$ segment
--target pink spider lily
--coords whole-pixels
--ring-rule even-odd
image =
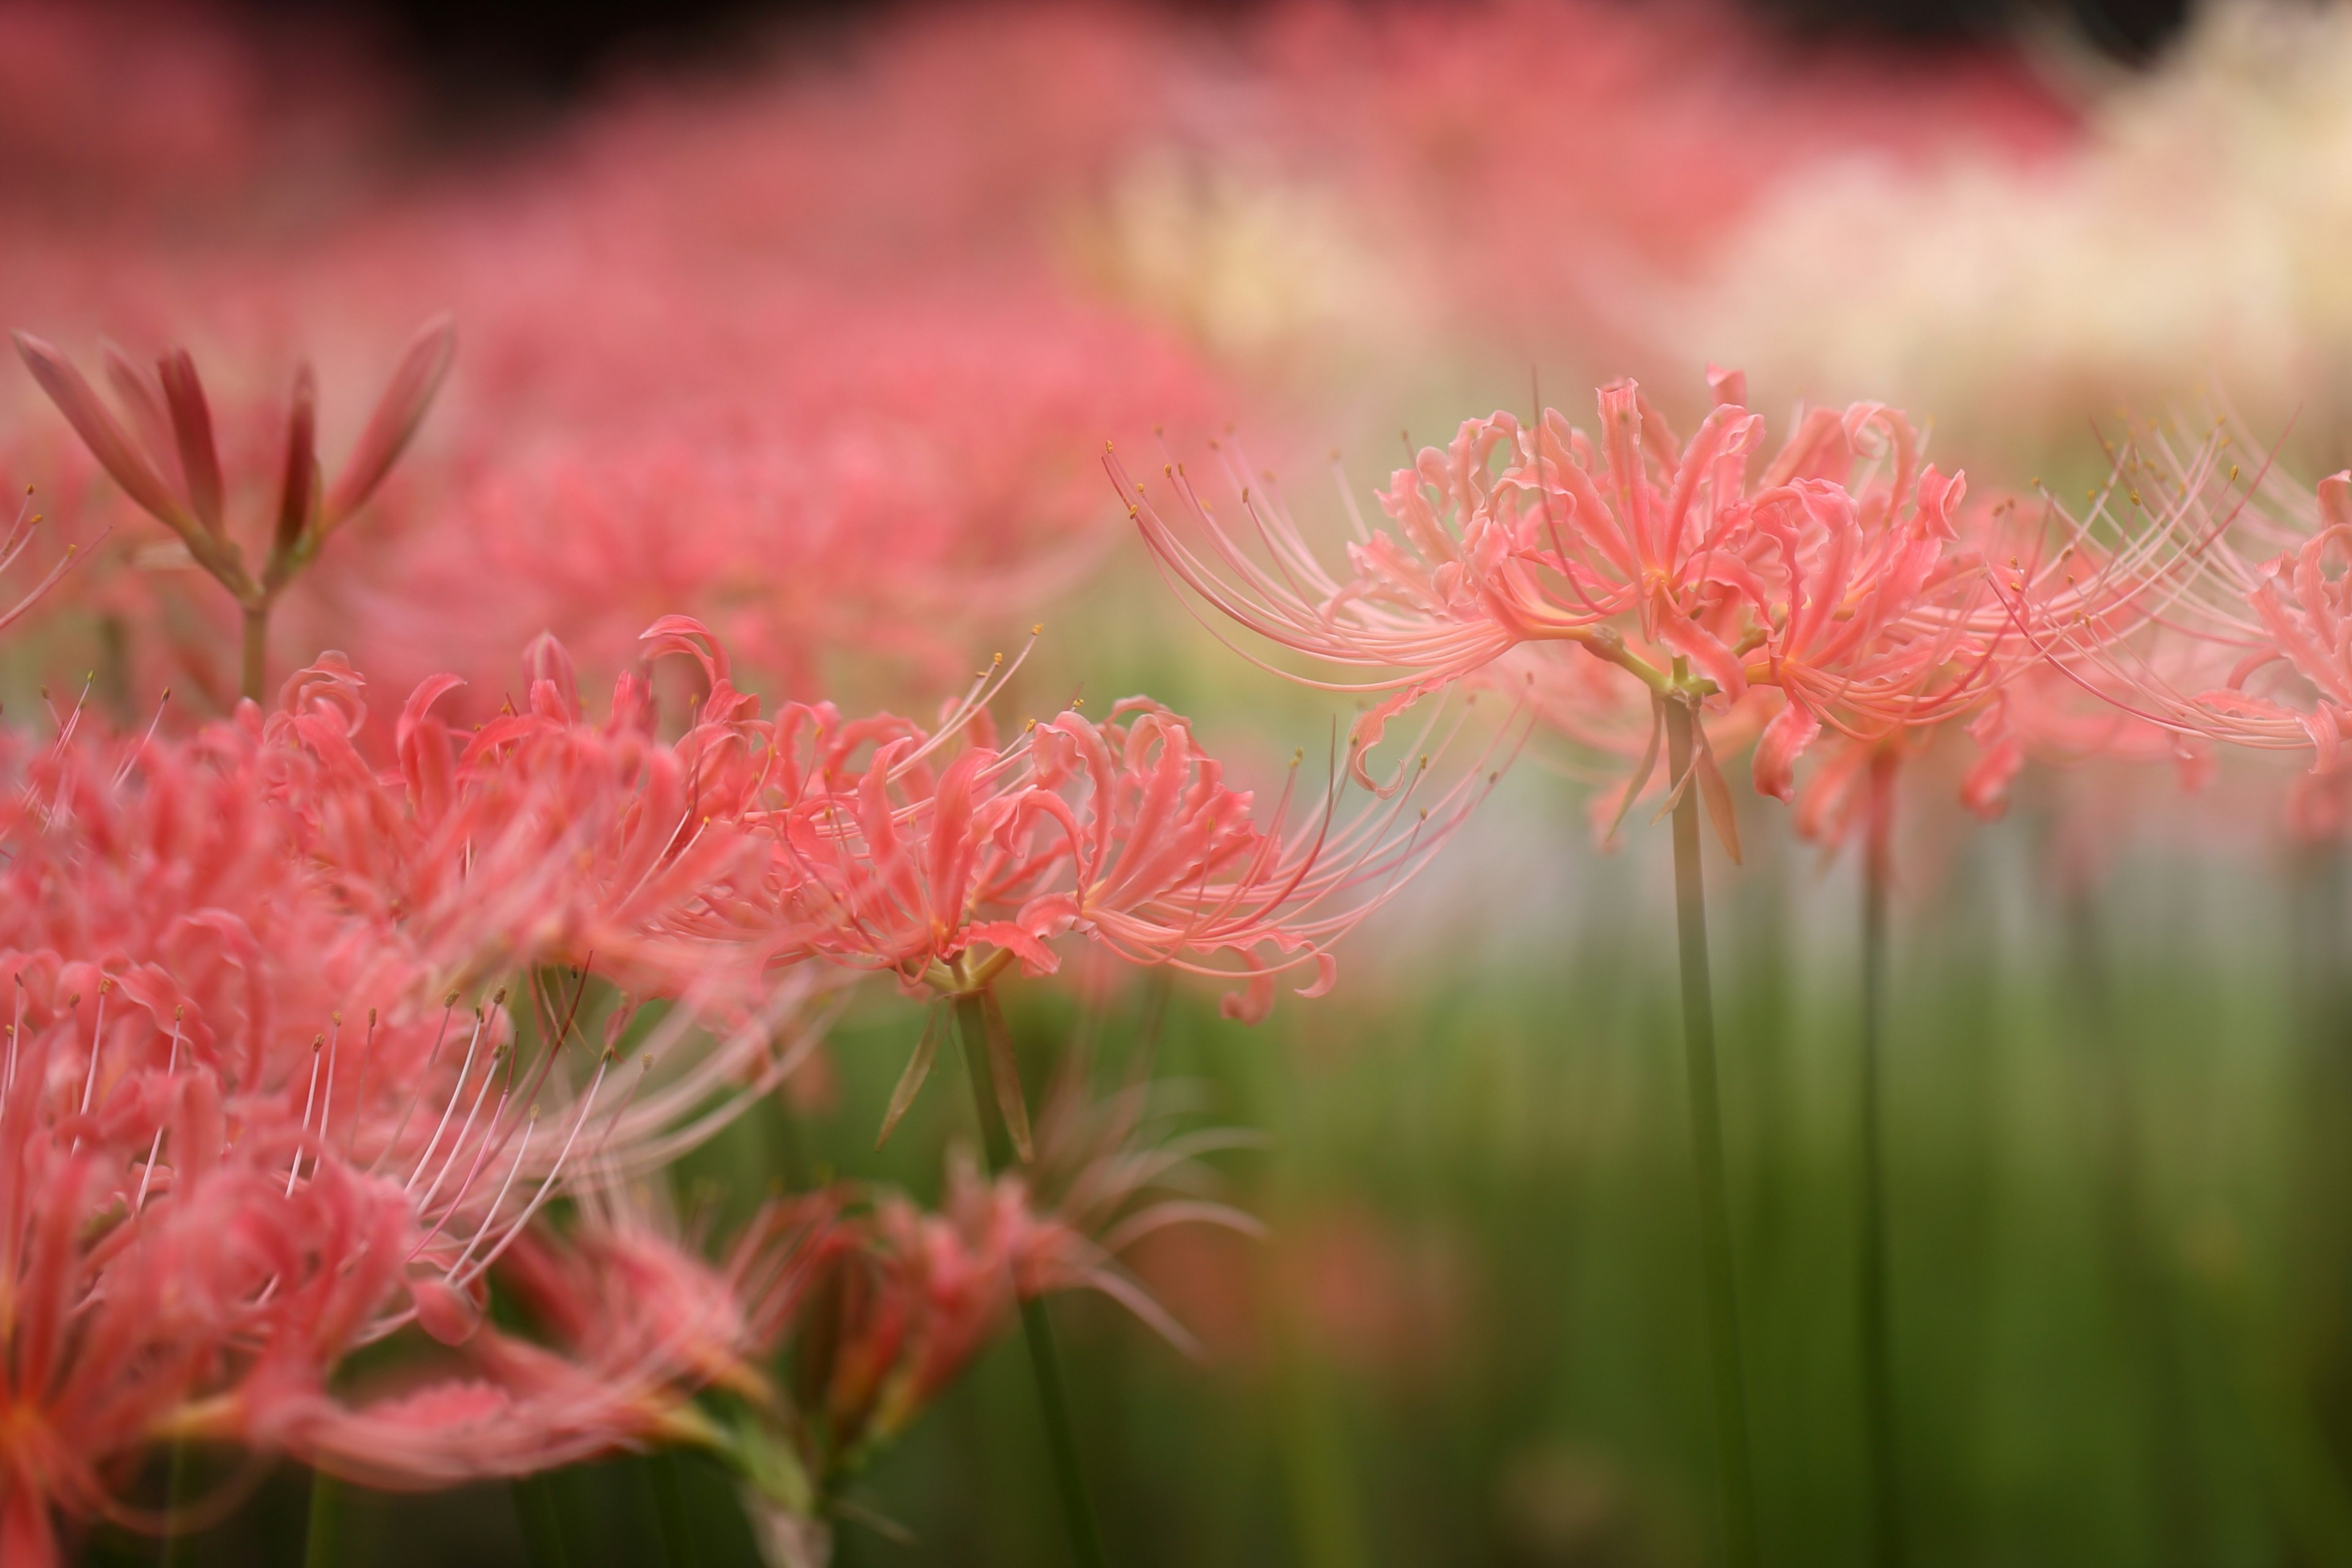
[[[1872,817],[1872,795],[1944,728],[1965,728],[1977,751],[1958,786],[1961,804],[1985,820],[2005,810],[2009,786],[2030,756],[2070,766],[2095,752],[2114,756],[2182,751],[2153,730],[2094,701],[2048,656],[2055,645],[2095,653],[2127,641],[2144,624],[2147,593],[2136,566],[2154,553],[2145,540],[2118,548],[2102,539],[2102,500],[2088,519],[2077,519],[2045,495],[2038,507],[2011,499],[1963,510],[1961,479],[1943,480],[1931,467],[1920,474],[1918,507],[1900,529],[1838,529],[1810,567],[1817,582],[1833,564],[1847,585],[1844,593],[1821,593],[1803,623],[1815,648],[1801,647],[1796,615],[1766,646],[1781,662],[1773,680],[1788,702],[1758,742],[1758,784],[1792,802],[1799,836],[1834,846]],[[1801,786],[1787,764],[1788,749],[1808,743],[1826,728],[1833,733],[1831,752]],[[2191,530],[2190,510],[2166,496],[2153,509],[2154,529],[2168,536]],[[2139,506],[2126,457],[2109,488]]]
[[[1200,1155],[1244,1141],[1221,1129],[1178,1132],[1149,1106],[1150,1086],[1135,1082],[1099,1100],[1083,1089],[1084,1067],[1068,1061],[1057,1074],[1040,1117],[1038,1158],[1027,1173],[985,1182],[967,1162],[951,1163],[947,1195],[935,1214],[887,1193],[845,1208],[834,1200],[803,1200],[772,1209],[766,1220],[790,1259],[793,1310],[783,1322],[784,1384],[801,1418],[787,1462],[773,1458],[765,1483],[754,1476],[754,1511],[776,1523],[821,1521],[847,1479],[908,1426],[1008,1325],[1016,1302],[1062,1291],[1092,1290],[1115,1300],[1178,1349],[1195,1353],[1193,1340],[1121,1265],[1121,1255],[1170,1226],[1204,1225],[1259,1235],[1257,1222],[1207,1196]]]
[[[771,1081],[806,1040],[780,1026],[809,992],[794,976],[762,976],[772,948],[764,929],[717,902],[719,858],[693,852],[703,815],[692,808],[692,757],[651,741],[623,682],[617,722],[598,727],[573,714],[539,714],[538,731],[505,729],[466,752],[424,719],[404,737],[409,768],[372,768],[357,749],[359,679],[331,660],[289,679],[279,711],[206,725],[186,741],[63,744],[44,750],[26,767],[18,852],[6,869],[27,895],[13,906],[20,944],[77,951],[102,941],[133,964],[152,964],[232,1046],[191,1035],[191,1050],[233,1049],[239,1091],[306,1096],[319,1042],[320,1115],[360,1138],[352,1096],[398,1117],[393,1088],[418,1089],[420,1074],[456,1074],[448,1091],[487,1092],[468,1077],[514,1044],[507,1016],[492,1004],[468,1057],[452,1039],[452,996],[551,965],[590,971],[635,999],[685,1003],[656,1033],[665,1068],[625,1121],[641,1131],[723,1083]],[[617,1030],[630,1004],[599,993],[606,1021]],[[357,1017],[373,1007],[380,1023],[362,1040]]]
[[[0,1061],[0,1542],[10,1563],[59,1563],[55,1517],[157,1523],[120,1494],[147,1444],[172,1434],[218,1435],[213,1415],[283,1357],[344,1354],[357,1326],[398,1283],[407,1215],[395,1191],[337,1164],[315,1165],[299,1184],[286,1178],[317,1142],[266,1100],[239,1103],[218,1070],[187,1048],[185,1006],[173,1006],[167,1029],[151,987],[45,953],[0,953],[15,999]]]
[[[1570,644],[1641,681],[1655,698],[1703,701],[1702,712],[1726,713],[1761,686],[1780,702],[1758,741],[1754,775],[1760,792],[1790,798],[1798,759],[1824,730],[1870,746],[1970,713],[2035,653],[1987,572],[1981,541],[1959,526],[1964,480],[1922,465],[1909,420],[1876,404],[1811,412],[1760,467],[1763,421],[1741,406],[1742,377],[1714,373],[1715,406],[1685,442],[1630,382],[1602,389],[1597,437],[1549,411],[1531,427],[1507,412],[1466,423],[1449,449],[1425,448],[1381,497],[1393,528],[1374,531],[1355,518],[1346,576],[1326,571],[1286,511],[1228,464],[1244,521],[1221,521],[1181,469],[1170,467],[1182,525],[1163,516],[1111,458],[1113,478],[1167,574],[1205,604],[1272,643],[1342,668],[1399,670],[1339,689],[1396,691],[1359,722],[1360,745],[1422,694],[1469,677],[1495,686],[1517,677],[1573,738],[1613,723],[1569,715],[1558,694],[1597,682],[1536,673],[1538,666],[1578,658]],[[2032,571],[2040,615],[2079,615],[2097,590],[2053,587],[2057,567],[2044,561]],[[1693,770],[1729,844],[1729,813],[1708,745],[1698,748]],[[1643,789],[1657,750],[1655,718],[1632,784],[1616,794],[1621,805]]]
[[[761,845],[740,822],[759,770],[741,730],[746,702],[722,682],[675,744],[656,742],[649,690],[637,675],[620,677],[605,720],[588,718],[562,645],[542,637],[530,651],[526,701],[460,736],[436,716],[435,706],[462,682],[438,676],[413,692],[392,730],[392,759],[373,758],[363,679],[336,655],[292,679],[263,731],[282,808],[299,821],[302,851],[327,871],[351,904],[397,921],[422,952],[435,957],[453,984],[542,963],[587,964],[634,994],[728,996],[742,1005],[770,990],[751,900],[762,894]]]
[[[1322,995],[1336,980],[1333,944],[1388,900],[1444,845],[1496,774],[1470,772],[1445,788],[1423,788],[1430,752],[1392,797],[1342,818],[1338,788],[1294,826],[1296,772],[1263,826],[1251,793],[1232,788],[1181,718],[1144,699],[1129,699],[1099,723],[1071,709],[999,748],[977,721],[972,742],[940,763],[945,731],[929,735],[887,717],[845,726],[830,709],[787,708],[771,726],[774,802],[767,816],[779,845],[780,922],[788,955],[893,974],[909,994],[979,997],[993,1016],[992,983],[1013,963],[1034,976],[1057,969],[1056,939],[1075,933],[1132,963],[1246,980],[1223,1005],[1227,1016],[1255,1022],[1271,1007],[1276,976],[1312,966],[1302,995]],[[1027,1153],[1027,1128],[1001,1021],[991,1024],[997,1094],[1015,1146]],[[893,1098],[882,1126],[885,1138],[929,1074],[940,1040],[935,1016]]]
[[[1370,531],[1349,506],[1355,533],[1345,578],[1328,574],[1286,511],[1227,461],[1248,526],[1234,530],[1220,522],[1180,468],[1167,469],[1192,537],[1166,521],[1111,455],[1113,479],[1165,569],[1209,604],[1265,638],[1325,661],[1355,668],[1402,667],[1404,673],[1342,689],[1421,692],[1472,672],[1522,642],[1572,641],[1658,684],[1659,664],[1624,648],[1627,635],[1689,659],[1728,697],[1739,696],[1748,682],[1726,636],[1725,614],[1759,597],[1748,516],[1748,458],[1761,437],[1762,421],[1736,405],[1737,377],[1717,377],[1721,401],[1685,446],[1631,381],[1601,389],[1599,444],[1551,410],[1530,428],[1507,411],[1465,422],[1448,449],[1425,447],[1380,497],[1394,531]],[[1826,444],[1813,424],[1764,473],[1767,488],[1806,475]],[[1407,700],[1395,700],[1369,716],[1360,732],[1371,734]]]
[[[346,1399],[330,1394],[315,1377],[271,1388],[253,1418],[278,1442],[313,1464],[371,1486],[402,1489],[430,1489],[488,1477],[515,1477],[620,1451],[667,1445],[716,1446],[723,1434],[692,1403],[698,1392],[721,1386],[761,1405],[773,1400],[755,1363],[758,1342],[746,1310],[768,1261],[748,1240],[715,1268],[604,1187],[588,1195],[581,1221],[567,1235],[534,1223],[498,1264],[500,1282],[537,1327],[535,1338],[482,1324],[458,1341],[464,1371]]]
[[[292,1440],[274,1389],[318,1384],[352,1349],[412,1324],[459,1342],[475,1333],[488,1275],[559,1191],[577,1194],[661,1166],[784,1078],[814,1039],[789,1026],[806,991],[786,975],[756,998],[730,974],[759,967],[762,938],[694,921],[699,890],[614,906],[593,856],[551,856],[553,867],[595,884],[582,893],[542,879],[536,893],[605,910],[599,939],[677,919],[677,941],[699,941],[710,983],[667,948],[663,963],[635,954],[639,994],[677,1004],[646,1029],[631,1001],[587,973],[556,977],[565,943],[529,922],[455,953],[443,926],[417,917],[384,862],[324,853],[377,834],[396,846],[413,804],[411,772],[351,766],[356,679],[331,663],[298,675],[268,720],[251,710],[183,739],[94,737],[77,710],[58,741],[11,758],[0,946],[20,952],[1,1101],[13,1083],[41,1094],[37,1115],[0,1125],[0,1157],[105,1159],[77,1216],[128,1238],[177,1220],[233,1143],[244,1189],[266,1186],[299,1237],[243,1274],[234,1339],[107,1444],[171,1434],[271,1444]],[[475,764],[520,795],[537,768],[551,791],[527,809],[561,811],[582,802],[573,773],[604,779],[600,820],[625,818],[612,799],[666,800],[642,764],[648,738],[543,713],[549,734],[508,737]],[[527,1020],[493,995],[468,1014],[441,991],[454,970],[476,979],[519,967]],[[465,759],[444,743],[445,777],[455,799],[472,787]],[[90,1511],[86,1494],[39,1493],[74,1513]],[[597,768],[600,739],[635,765]],[[596,738],[564,748],[571,726]]]
[[[908,984],[966,990],[1016,961],[1034,975],[1059,967],[1052,939],[1076,931],[1134,963],[1223,974],[1237,963],[1252,982],[1248,998],[1228,1000],[1235,1016],[1261,1016],[1274,973],[1312,964],[1308,994],[1322,994],[1335,977],[1329,948],[1435,852],[1481,791],[1475,782],[1460,783],[1416,810],[1412,789],[1343,822],[1328,802],[1298,826],[1260,827],[1250,793],[1231,788],[1181,718],[1144,699],[1125,700],[1099,724],[1073,710],[1035,726],[1005,750],[975,743],[940,768],[899,769],[905,739],[877,746],[860,773],[815,780],[785,829],[807,879],[798,896],[811,950],[836,962],[891,970]],[[1291,817],[1295,776],[1271,815],[1277,823]]]

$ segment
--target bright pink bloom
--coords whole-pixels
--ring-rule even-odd
[[[304,1405],[352,1349],[412,1323],[453,1342],[476,1335],[487,1277],[560,1189],[583,1195],[663,1163],[782,1079],[810,1044],[789,1016],[806,989],[793,976],[767,976],[774,928],[728,900],[726,868],[769,864],[705,822],[740,774],[741,704],[723,685],[675,746],[654,741],[641,682],[625,679],[610,721],[588,721],[553,646],[536,649],[531,706],[459,742],[430,721],[428,688],[399,732],[400,768],[366,763],[359,678],[334,658],[297,674],[267,720],[251,706],[186,738],[108,739],[77,709],[53,743],[6,736],[6,855],[0,867],[0,962],[16,978],[0,1093],[0,1249],[18,1248],[19,1302],[11,1362],[30,1379],[1,1446],[7,1538],[26,1553],[47,1538],[49,1511],[121,1513],[100,1484],[118,1458],[172,1431],[272,1444],[308,1441]],[[621,1063],[638,1003],[677,1004]],[[74,1303],[79,1326],[58,1340],[27,1302]],[[37,1185],[60,1239],[44,1252],[26,1194]],[[459,996],[509,974],[516,982],[469,1010]],[[575,1389],[585,1411],[610,1391]]]
[[[1054,939],[1076,931],[1137,963],[1249,976],[1247,994],[1227,998],[1228,1014],[1255,1019],[1270,1005],[1274,974],[1312,964],[1305,995],[1321,995],[1336,978],[1331,945],[1394,892],[1446,839],[1484,789],[1475,772],[1417,805],[1425,758],[1405,792],[1342,820],[1337,793],[1291,826],[1295,773],[1263,826],[1249,792],[1233,789],[1181,718],[1144,699],[1126,699],[1100,723],[1072,710],[1031,728],[1009,747],[973,743],[937,766],[914,731],[873,729],[842,745],[830,714],[810,714],[809,744],[827,760],[808,768],[777,817],[803,879],[789,910],[808,952],[843,964],[893,971],[906,986],[968,990],[1016,959],[1033,975],[1057,968]],[[868,736],[876,742],[862,765],[851,760],[850,747]],[[778,720],[779,731],[803,722],[797,711]]]
[[[1179,468],[1170,468],[1184,527],[1165,519],[1112,458],[1114,479],[1167,572],[1208,605],[1270,641],[1341,668],[1397,670],[1343,689],[1398,691],[1359,722],[1360,746],[1419,696],[1468,677],[1490,685],[1529,677],[1528,662],[1592,656],[1629,672],[1658,693],[1684,689],[1719,713],[1758,686],[1776,689],[1781,704],[1758,741],[1754,775],[1760,792],[1790,797],[1796,761],[1826,728],[1860,745],[1877,745],[1971,711],[2032,651],[1957,516],[1963,481],[1918,464],[1916,437],[1905,416],[1875,405],[1812,412],[1759,468],[1762,420],[1739,406],[1741,378],[1719,372],[1711,379],[1717,404],[1685,443],[1630,382],[1602,389],[1597,438],[1550,412],[1532,429],[1507,412],[1465,424],[1449,449],[1425,448],[1381,497],[1393,530],[1358,529],[1347,576],[1325,572],[1297,526],[1276,501],[1240,485],[1244,527],[1220,521]],[[2039,593],[2044,616],[2080,607],[2063,594]],[[1532,680],[1555,711],[1566,680]],[[1517,667],[1496,667],[1510,649],[1526,649]]]
[[[167,1433],[217,1431],[220,1411],[278,1359],[341,1356],[401,1276],[409,1213],[396,1188],[324,1161],[310,1128],[268,1102],[234,1096],[222,1071],[192,1045],[185,1005],[163,1006],[151,973],[115,977],[91,964],[13,951],[0,953],[15,1000],[0,1059],[0,1537],[11,1563],[58,1563],[52,1515],[143,1519],[112,1491],[126,1462]],[[308,1154],[313,1162],[302,1181],[289,1178]]]

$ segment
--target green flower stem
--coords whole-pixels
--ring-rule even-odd
[[[2156,1237],[2161,1231],[2146,1191],[2138,1099],[2117,1034],[2112,976],[2106,963],[2095,896],[2077,882],[2064,899],[2064,971],[2076,1003],[2091,1084],[2100,1158],[2102,1209],[2107,1257],[2120,1328],[2148,1394],[2141,1426],[2149,1441],[2156,1516],[2161,1521],[2159,1562],[2189,1567],[2212,1559],[2197,1447],[2198,1423],[2180,1343],[2182,1291]]]
[[[1740,1348],[1717,1065],[1715,1030],[1704,900],[1697,782],[1692,778],[1694,710],[1685,701],[1671,697],[1664,702],[1670,776],[1683,784],[1672,823],[1684,1026],[1694,1155],[1696,1166],[1702,1259],[1716,1406],[1718,1466],[1727,1561],[1731,1568],[1757,1568],[1759,1558],[1747,1405]]]
[[[183,1568],[187,1557],[185,1536],[180,1526],[178,1515],[186,1488],[189,1455],[187,1439],[174,1436],[171,1441],[168,1451],[164,1504],[165,1523],[157,1555],[158,1568]]]
[[[248,605],[242,612],[240,695],[259,703],[265,700],[270,607],[265,604],[257,606]]]
[[[698,1558],[684,1492],[678,1458],[673,1451],[659,1450],[647,1457],[646,1465],[667,1568],[698,1568]]]
[[[548,1475],[541,1474],[518,1478],[509,1488],[524,1536],[528,1556],[534,1568],[568,1568],[568,1556],[564,1546],[559,1510]]]
[[[1073,1555],[1081,1568],[1105,1568],[1107,1558],[1081,1468],[1055,1338],[1045,1300],[1025,1297],[1020,1303],[1022,1320]],[[1003,1122],[989,1063],[986,1010],[982,994],[975,991],[958,994],[954,1002],[991,1174],[1001,1175],[1015,1163],[1011,1137]]]
[[[335,1568],[341,1561],[341,1542],[344,1496],[341,1482],[322,1470],[313,1470],[309,1507],[303,1563],[305,1568]]]
[[[1862,952],[1862,1029],[1860,1075],[1861,1233],[1857,1272],[1873,1563],[1899,1568],[1908,1560],[1900,1491],[1892,1353],[1888,1226],[1884,1151],[1883,1087],[1894,777],[1896,758],[1884,751],[1872,759],[1864,877]]]

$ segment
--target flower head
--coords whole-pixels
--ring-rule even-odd
[[[1267,640],[1342,668],[1384,670],[1354,689],[1394,691],[1358,724],[1358,751],[1421,695],[1466,679],[1492,685],[1517,679],[1538,693],[1538,712],[1578,739],[1623,729],[1618,683],[1543,672],[1542,666],[1597,658],[1667,700],[1727,716],[1760,687],[1775,694],[1754,758],[1759,792],[1791,798],[1797,761],[1826,730],[1867,749],[1973,713],[2036,651],[2016,625],[2012,600],[2030,584],[1997,583],[1988,565],[1986,528],[1963,524],[1964,479],[1920,463],[1918,437],[1904,415],[1874,404],[1811,411],[1767,460],[1762,420],[1741,406],[1743,378],[1717,371],[1709,379],[1716,405],[1685,441],[1630,381],[1601,389],[1597,434],[1588,436],[1551,411],[1529,426],[1507,412],[1465,423],[1448,449],[1425,448],[1381,496],[1390,529],[1357,527],[1345,574],[1327,571],[1285,510],[1234,471],[1244,523],[1223,522],[1178,467],[1167,470],[1181,508],[1171,521],[1111,458],[1113,478],[1167,574],[1202,602]],[[2081,618],[2087,599],[2040,561],[2027,574],[2041,614]],[[1643,789],[1656,750],[1654,713],[1635,777],[1620,802]],[[1712,801],[1721,795],[1710,747],[1699,748],[1694,765]],[[1728,843],[1728,807],[1714,811]]]
[[[830,716],[815,716],[806,741],[835,760],[803,772],[797,795],[776,814],[802,882],[793,890],[790,917],[807,952],[835,963],[895,972],[907,985],[957,992],[977,987],[1013,961],[1034,974],[1058,968],[1055,939],[1076,932],[1136,963],[1248,976],[1246,998],[1228,998],[1229,1013],[1262,1016],[1276,973],[1312,966],[1307,995],[1322,994],[1336,977],[1331,945],[1387,899],[1444,842],[1484,789],[1475,773],[1419,804],[1426,761],[1415,769],[1413,785],[1345,819],[1338,816],[1339,789],[1294,823],[1295,773],[1265,822],[1250,792],[1234,788],[1183,719],[1147,699],[1127,699],[1101,722],[1067,710],[1002,748],[977,740],[940,764],[915,731],[877,721],[862,766],[838,746]]]

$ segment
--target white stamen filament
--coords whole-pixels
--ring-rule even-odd
[[[316,1099],[320,1074],[320,1058],[324,1037],[314,1038],[312,1065],[302,1122],[302,1136],[307,1141],[310,1128],[310,1118]],[[290,1197],[299,1173],[302,1155],[302,1144],[298,1142],[290,1167],[285,1195]]]
[[[434,1133],[412,1174],[404,1186],[404,1191],[413,1190],[437,1149],[441,1136],[462,1092],[486,1026],[487,1012],[477,1009],[475,1025],[458,1078]]]
[[[164,1127],[159,1124],[151,1146],[133,1205],[134,1215],[142,1211],[164,1134]],[[174,1009],[171,1052],[167,1061],[166,1079],[170,1079],[176,1075],[177,1059],[182,1043],[181,1026],[182,1009]]]
[[[465,1267],[503,1205],[525,1162],[539,1120],[538,1109],[534,1107],[529,1116],[520,1147],[506,1177],[485,1214],[483,1225],[475,1231],[446,1274],[453,1276]]]
[[[495,1049],[457,1137],[452,1141],[448,1154],[423,1197],[417,1201],[416,1209],[420,1215],[429,1213],[434,1200],[460,1155],[475,1124],[481,1106],[490,1086],[498,1075],[498,1069],[504,1047]],[[499,1107],[501,1111],[506,1102],[506,1095],[502,1093]],[[496,1127],[497,1116],[494,1112],[492,1127]],[[484,1148],[488,1145],[488,1138],[486,1131]],[[481,1156],[477,1152],[477,1164]]]
[[[336,1072],[336,1054],[340,1032],[341,1014],[338,1010],[331,1015],[331,1025],[326,1049],[325,1085],[320,1113],[320,1121],[318,1136],[320,1147],[323,1150],[327,1142]]]
[[[106,997],[111,984],[110,979],[102,978],[99,985],[98,1000],[89,1051],[89,1065],[77,1112],[80,1116],[87,1116],[92,1099],[100,1061]],[[69,1152],[78,1152],[81,1139],[78,1132],[69,1147]],[[79,996],[74,999],[78,1008]]]
[[[20,970],[16,977],[15,1017],[8,1030],[5,1077],[0,1077],[0,1097],[4,1097],[12,1089],[16,1072],[18,1042],[22,1032],[26,996],[23,976]]]
[[[608,1053],[602,1060],[562,1147],[531,1200],[494,1247],[462,1277],[453,1272],[448,1280],[452,1287],[463,1290],[489,1268],[557,1188],[562,1169],[588,1118],[614,1058]]]

